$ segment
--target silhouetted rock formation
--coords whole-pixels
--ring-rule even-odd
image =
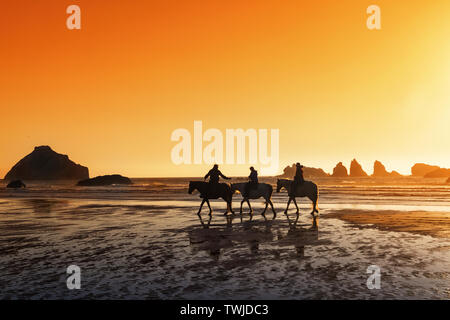
[[[398,172],[394,170],[394,172],[393,170],[390,174],[391,177],[403,177],[403,175]]]
[[[441,178],[450,177],[450,169],[440,168],[435,170],[434,170],[425,174],[424,178]]]
[[[67,155],[58,154],[48,146],[35,147],[34,151],[23,158],[7,173],[4,179],[7,180],[77,180],[90,178],[88,168],[77,164],[70,160]]]
[[[386,177],[390,176],[389,172],[385,169],[385,167],[380,161],[376,160],[374,163],[374,168],[373,175],[371,176],[376,177]]]
[[[112,175],[98,176],[94,178],[80,181],[76,184],[79,186],[104,186],[116,184],[132,184],[132,182],[129,178],[116,174]]]
[[[450,169],[442,168],[438,166],[423,164],[424,163],[419,163],[414,165],[411,169],[412,175],[415,176],[421,176],[425,178],[441,178],[450,177]]]
[[[7,188],[26,188],[26,185],[20,180],[16,180],[11,182],[7,185]]]
[[[438,166],[429,165],[422,163],[417,163],[411,168],[411,172],[413,176],[424,176],[428,173],[438,169],[440,169],[440,167]]]
[[[389,172],[385,169],[385,167],[380,161],[376,160],[374,163],[374,171],[372,175],[372,177],[400,177],[403,176],[399,173],[395,171]]]
[[[361,165],[355,160],[357,159],[353,159],[351,163],[350,170],[350,177],[366,177],[368,176],[366,172],[362,169]]]
[[[339,162],[333,170],[332,178],[333,177],[348,177],[348,173],[346,168],[343,164],[342,162]]]
[[[328,177],[329,175],[324,170],[319,168],[303,167],[304,177],[304,178],[323,177]],[[290,165],[292,166],[288,166],[284,168],[283,173],[280,177],[292,178],[295,174],[296,169],[295,164]]]

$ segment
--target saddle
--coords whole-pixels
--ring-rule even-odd
[[[305,180],[296,182],[295,180],[291,182],[291,185],[289,195],[293,195],[301,193],[302,190],[305,182]]]
[[[226,183],[213,183],[209,182],[208,185],[208,189],[206,193],[207,198],[211,199],[215,199],[220,198],[223,194],[227,185]],[[200,197],[203,198],[205,198],[201,195]]]

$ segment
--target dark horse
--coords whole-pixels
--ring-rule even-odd
[[[203,205],[206,202],[210,210],[209,215],[213,213],[210,204],[209,199],[215,199],[222,198],[227,204],[227,210],[224,215],[227,215],[228,212],[234,213],[232,209],[232,198],[233,192],[231,188],[228,184],[224,183],[211,184],[211,183],[200,181],[190,181],[188,193],[191,194],[194,190],[198,190],[200,193],[200,197],[203,198],[199,210],[197,214],[200,215]]]
[[[305,181],[302,185],[298,185],[294,193],[292,189],[292,180],[284,179],[277,179],[277,187],[276,191],[279,192],[284,187],[288,192],[289,198],[285,212],[287,214],[289,207],[291,201],[293,201],[297,209],[296,213],[299,214],[299,208],[296,201],[295,197],[308,197],[312,202],[313,208],[310,214],[314,217],[315,213],[319,213],[318,208],[317,210],[318,194],[319,194],[317,185],[310,181]]]

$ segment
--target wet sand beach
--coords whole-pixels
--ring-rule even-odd
[[[333,218],[337,218],[351,223],[357,225],[363,226],[370,225],[381,230],[408,232],[440,238],[450,238],[450,212],[409,211],[404,211],[382,210],[378,211],[360,210],[349,210],[332,211],[326,216]]]
[[[85,189],[68,186],[34,186],[18,192],[4,191],[0,198],[0,298],[5,299],[450,299],[450,240],[446,231],[450,206],[448,202],[449,188],[440,186],[349,186],[321,185],[320,214],[315,221],[310,215],[310,203],[304,199],[300,201],[301,213],[297,221],[294,209],[287,216],[283,214],[287,199],[285,193],[274,194],[273,199],[278,215],[274,221],[269,213],[266,220],[260,215],[263,205],[262,201],[252,201],[255,213],[252,218],[244,205],[244,215],[224,216],[225,202],[212,201],[214,211],[210,221],[205,209],[200,220],[196,213],[199,205],[198,195],[187,195],[186,181],[151,180],[134,186]],[[66,284],[66,268],[73,264],[78,265],[82,271],[81,290],[68,290]],[[367,267],[377,265],[381,270],[381,290],[368,290],[366,283],[368,278]],[[240,199],[238,194],[233,202],[236,209]]]

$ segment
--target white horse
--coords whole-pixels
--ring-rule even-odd
[[[257,188],[251,188],[247,198],[245,194],[246,183],[234,183],[230,185],[233,192],[237,190],[242,194],[243,198],[241,202],[240,208],[240,212],[242,215],[242,207],[244,202],[247,202],[250,210],[250,215],[252,215],[253,211],[250,204],[249,199],[257,199],[261,197],[265,198],[265,207],[262,213],[263,217],[270,203],[274,216],[273,217],[274,220],[276,218],[276,214],[271,198],[273,192],[273,188],[270,184],[264,183],[258,183]]]
[[[295,197],[308,197],[312,201],[313,205],[313,209],[310,214],[314,217],[314,214],[319,212],[317,208],[318,196],[318,188],[316,184],[310,181],[306,181],[301,185],[297,186],[295,192],[291,192],[292,180],[284,179],[277,179],[277,192],[280,192],[281,189],[284,188],[288,191],[289,197],[286,210],[285,209],[285,214],[287,214],[289,206],[291,201],[293,201],[296,207],[297,211],[296,213],[299,214],[299,208],[296,201]]]

